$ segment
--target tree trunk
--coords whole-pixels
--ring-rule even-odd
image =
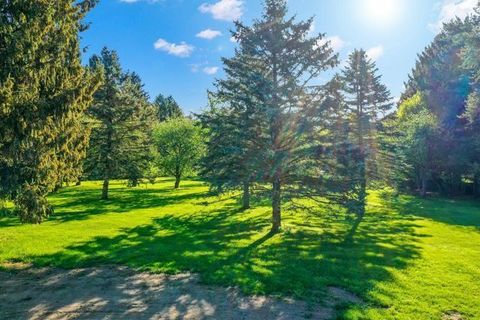
[[[365,213],[366,202],[367,190],[366,166],[366,162],[364,154],[363,153],[362,158],[363,158],[360,163],[360,174],[359,172],[360,178],[360,184],[359,199],[359,203],[358,216],[363,217]]]
[[[109,180],[107,179],[105,179],[103,183],[102,196],[102,200],[108,200],[109,198]]]
[[[79,179],[76,183],[76,186],[81,186],[82,181],[80,180]]]
[[[250,186],[249,182],[244,182],[243,187],[243,195],[242,200],[243,206],[242,204],[242,209],[245,210],[250,208]]]
[[[181,176],[176,176],[175,179],[175,184],[174,188],[177,189],[181,186],[180,185]]]
[[[474,175],[473,186],[473,195],[476,197],[480,197],[480,174],[476,174]]]
[[[421,187],[420,194],[421,192],[421,197],[426,198],[427,194],[427,178],[426,174],[422,174],[421,179]]]
[[[272,225],[271,232],[273,233],[278,233],[281,227],[281,182],[280,178],[277,173],[274,178],[273,184],[272,197]]]

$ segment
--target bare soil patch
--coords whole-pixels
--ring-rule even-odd
[[[177,319],[334,319],[336,305],[347,303],[361,303],[360,299],[340,288],[329,288],[330,297],[325,305],[313,307],[305,302],[288,299],[277,299],[265,296],[243,296],[237,289],[206,286],[199,283],[198,275],[190,274],[167,275],[135,272],[127,268],[117,267],[109,267],[66,270],[46,268],[38,269],[19,267],[10,264],[11,271],[0,271],[0,319]]]

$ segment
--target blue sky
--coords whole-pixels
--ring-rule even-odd
[[[106,46],[117,51],[126,70],[138,72],[145,84],[145,88],[153,99],[157,94],[173,95],[187,113],[200,111],[205,108],[207,102],[206,93],[216,79],[223,76],[221,57],[231,57],[236,44],[230,40],[233,19],[239,19],[247,24],[262,13],[261,0],[100,0],[100,4],[88,15],[87,21],[91,23],[90,29],[82,35],[82,45],[88,48],[84,57],[85,61]],[[442,22],[457,16],[463,17],[471,11],[477,0],[289,0],[290,14],[296,14],[299,19],[315,16],[314,33],[325,33],[334,48],[339,51],[343,61],[354,48],[364,48],[377,63],[384,80],[394,97],[398,97],[419,53],[432,41]]]

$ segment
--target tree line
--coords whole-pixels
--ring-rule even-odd
[[[233,57],[223,59],[225,77],[216,81],[207,109],[199,114],[187,117],[172,97],[158,96],[152,103],[137,73],[123,71],[117,53],[106,48],[91,58],[87,67],[81,64],[80,33],[88,27],[83,21],[87,12],[95,5],[94,1],[60,0],[56,5],[27,1],[7,1],[0,5],[0,148],[0,198],[14,200],[16,212],[24,222],[39,223],[53,212],[45,196],[67,183],[78,183],[82,180],[103,180],[101,198],[107,199],[111,179],[125,179],[130,187],[136,187],[143,179],[152,182],[160,175],[174,176],[176,189],[185,175],[196,174],[206,182],[214,193],[240,192],[243,209],[250,208],[252,194],[269,198],[272,206],[272,232],[279,232],[282,222],[282,207],[288,203],[301,207],[304,201],[336,204],[361,217],[365,214],[368,189],[389,186],[400,192],[417,192],[423,196],[433,192],[448,195],[470,194],[480,196],[480,4],[474,15],[449,22],[417,59],[397,108],[375,64],[362,49],[354,50],[343,65],[323,34],[311,35],[313,19],[299,21],[288,15],[286,0],[265,0],[263,15],[249,26],[236,21],[233,36],[238,44]],[[330,80],[324,83],[318,80],[328,76]]]

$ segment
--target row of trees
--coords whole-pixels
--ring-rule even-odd
[[[203,125],[211,131],[208,149],[201,174],[217,192],[223,192],[233,189],[243,189],[243,207],[248,209],[251,190],[261,190],[267,185],[272,204],[272,232],[278,231],[281,225],[281,200],[307,199],[338,204],[361,217],[365,211],[367,189],[374,185],[393,186],[400,191],[417,191],[424,197],[430,192],[438,192],[446,195],[467,194],[480,195],[480,3],[475,13],[463,20],[457,19],[445,25],[442,31],[420,56],[406,86],[397,110],[391,112],[393,106],[389,91],[382,83],[374,62],[370,60],[364,50],[354,50],[343,69],[326,84],[322,85],[315,80],[323,73],[337,66],[338,58],[321,36],[309,37],[312,20],[297,22],[287,17],[286,0],[266,0],[264,15],[249,27],[237,22],[233,35],[240,45],[232,59],[224,59],[226,79],[216,81],[217,90],[211,94],[211,108],[201,118]]]
[[[137,74],[123,71],[117,53],[104,47],[100,55],[95,55],[90,59],[89,68],[93,70],[100,70],[104,80],[93,96],[93,101],[85,116],[85,124],[91,131],[83,172],[83,176],[89,180],[103,180],[102,199],[109,200],[109,184],[112,179],[126,179],[130,187],[137,187],[141,180],[147,177],[152,183],[157,176],[164,174],[176,177],[175,188],[179,187],[181,178],[187,174],[191,174],[194,165],[203,152],[203,136],[200,128],[196,126],[192,120],[185,118],[180,107],[172,97],[157,96],[153,103],[149,103],[149,95],[144,91],[142,81]]]
[[[375,141],[377,123],[392,106],[390,94],[382,83],[374,62],[370,60],[364,50],[355,50],[350,56],[346,67],[326,85],[317,84],[316,78],[338,65],[338,56],[324,40],[324,35],[309,37],[313,20],[299,22],[287,17],[287,3],[282,0],[266,0],[264,15],[250,27],[237,22],[234,36],[240,45],[233,58],[224,60],[227,77],[216,84],[217,90],[211,94],[211,109],[201,116],[202,124],[211,131],[207,155],[203,164],[202,176],[219,192],[239,188],[243,189],[243,206],[248,209],[251,188],[268,186],[272,204],[272,232],[277,232],[281,226],[281,206],[284,199],[306,198],[321,201],[327,198],[344,205],[351,211],[364,215],[369,173],[374,171],[377,148]]]
[[[407,84],[398,111],[392,119],[386,123],[387,131],[390,136],[390,144],[394,146],[397,165],[392,175],[396,180],[396,184],[405,189],[419,190],[423,196],[432,191],[447,195],[472,194],[480,197],[480,142],[479,138],[480,104],[480,80],[479,76],[480,64],[480,4],[475,14],[463,20],[457,19],[445,25],[442,31],[419,57]]]
[[[233,57],[223,60],[226,77],[216,82],[216,89],[209,93],[209,108],[194,120],[185,118],[174,98],[159,96],[151,103],[139,75],[122,70],[117,53],[107,49],[91,58],[88,67],[80,63],[79,33],[86,29],[82,19],[96,1],[61,0],[55,3],[24,1],[7,1],[0,4],[0,47],[0,198],[14,199],[17,214],[26,222],[40,222],[52,212],[44,196],[66,183],[87,179],[103,180],[102,198],[107,199],[111,179],[126,179],[131,187],[137,186],[143,177],[152,180],[161,173],[174,176],[177,189],[184,174],[198,173],[217,193],[241,190],[243,208],[250,208],[252,192],[269,197],[272,204],[272,233],[281,229],[282,203],[291,203],[299,207],[305,200],[340,205],[360,217],[364,216],[368,189],[375,184],[389,185],[405,191],[456,193],[480,193],[480,71],[480,8],[476,15],[449,23],[421,55],[411,75],[397,110],[392,110],[392,100],[375,64],[362,49],[352,51],[343,69],[338,70],[339,58],[323,35],[311,36],[312,19],[298,22],[288,16],[286,0],[265,0],[264,14],[250,26],[237,22],[233,35],[239,44]],[[334,74],[328,83],[319,83],[318,78]]]
[[[151,104],[138,74],[123,71],[116,52],[106,49],[91,58],[88,66],[82,65],[79,35],[89,27],[83,21],[87,12],[95,6],[96,1],[59,0],[54,2],[44,1],[1,1],[0,9],[0,200],[13,199],[16,211],[23,222],[39,223],[53,212],[45,197],[49,193],[70,182],[78,182],[83,178],[104,180],[102,198],[108,199],[109,180],[118,178],[127,179],[131,186],[136,186],[141,178],[148,176],[150,171],[171,173],[175,171],[178,187],[180,176],[189,170],[192,162],[200,156],[194,155],[186,160],[177,158],[179,153],[185,152],[178,143],[173,145],[164,137],[170,135],[172,141],[181,142],[198,139],[200,129],[189,120],[184,118],[181,109],[172,97],[159,96]],[[196,153],[201,154],[201,147]],[[159,168],[153,171],[152,166]]]

